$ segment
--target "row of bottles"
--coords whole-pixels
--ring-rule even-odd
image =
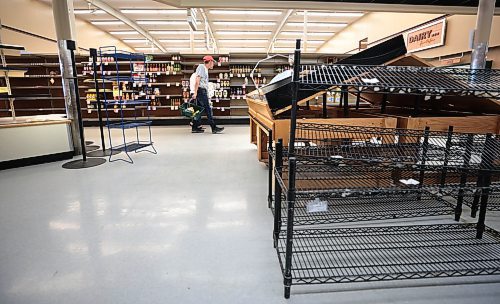
[[[231,88],[231,98],[233,99],[237,98],[241,98],[242,96],[246,95],[246,88],[242,87],[237,87],[239,88]]]
[[[179,63],[174,63],[173,65],[171,64],[164,63],[160,64],[147,64],[146,72],[181,72],[182,68],[181,64]]]
[[[252,71],[253,67],[250,65],[234,65],[236,66],[231,66],[230,69],[231,73],[236,74],[244,74],[249,73]]]
[[[219,73],[218,79],[220,79],[229,80],[230,78],[229,79],[229,75],[226,71],[226,73],[221,73],[223,72]]]
[[[221,80],[216,83],[216,87],[217,89],[227,87],[231,86],[230,85],[230,81],[228,80]]]
[[[288,70],[290,70],[293,68],[289,65],[280,65],[282,66],[278,66],[275,68],[275,72],[277,73],[281,73]]]
[[[265,77],[261,78],[263,77],[258,77],[253,79],[256,85],[263,85],[267,83],[267,78]]]
[[[214,94],[214,98],[228,98],[229,96],[229,90],[227,89],[223,89],[219,90],[215,90]]]
[[[229,62],[229,56],[219,56],[218,61],[218,62],[222,63],[225,62]]]

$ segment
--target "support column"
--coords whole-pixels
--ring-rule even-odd
[[[474,36],[473,46],[471,62],[471,69],[481,69],[485,68],[486,60],[486,55],[488,51],[488,45],[490,36],[493,17],[495,10],[495,0],[480,0],[478,9],[476,25]]]
[[[55,28],[58,43],[60,68],[62,77],[62,84],[65,101],[65,105],[67,118],[71,120],[71,131],[72,143],[75,155],[82,155],[82,150],[79,127],[77,119],[78,115],[76,102],[80,102],[77,98],[76,90],[72,79],[73,77],[73,72],[70,51],[67,49],[66,40],[71,40],[76,41],[75,32],[75,23],[72,0],[53,0],[52,2]]]

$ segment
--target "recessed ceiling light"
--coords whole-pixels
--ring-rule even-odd
[[[277,16],[282,14],[282,12],[281,11],[267,10],[209,10],[210,14],[227,15],[256,15]]]
[[[307,25],[309,27],[343,27],[347,26],[347,23],[328,23],[312,22],[308,22]],[[286,24],[292,26],[298,26],[303,27],[305,23],[301,22],[290,22]]]
[[[74,9],[74,11],[73,11],[75,15],[88,14],[106,14],[106,12],[102,10],[98,9],[93,10],[85,9]]]
[[[92,24],[97,25],[121,25],[125,24],[123,22],[119,20],[114,20],[116,21],[91,21]]]
[[[364,13],[358,12],[325,12],[311,11],[307,11],[307,16],[322,17],[360,17],[364,15]],[[304,15],[304,11],[300,11],[296,13],[299,15]]]
[[[120,11],[125,14],[165,14],[186,15],[187,11],[183,9],[178,10],[160,9],[121,9]]]
[[[136,31],[110,31],[109,33],[112,35],[135,35],[140,34]]]
[[[214,21],[213,24],[218,25],[223,25],[242,26],[272,26],[276,24],[276,22],[264,21]]]

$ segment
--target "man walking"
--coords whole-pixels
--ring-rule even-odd
[[[222,132],[225,128],[216,126],[216,125],[213,119],[212,110],[209,103],[208,96],[209,73],[208,72],[209,69],[213,69],[214,65],[214,60],[212,56],[207,55],[203,57],[203,63],[205,64],[200,64],[196,70],[196,80],[195,82],[193,98],[197,100],[198,105],[204,107],[209,123],[212,129],[212,133],[214,134]],[[193,122],[192,131],[194,133],[198,133],[204,131],[201,127],[201,117]]]

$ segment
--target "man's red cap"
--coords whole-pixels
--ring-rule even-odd
[[[203,61],[215,61],[213,57],[209,55],[207,55],[203,57]]]

